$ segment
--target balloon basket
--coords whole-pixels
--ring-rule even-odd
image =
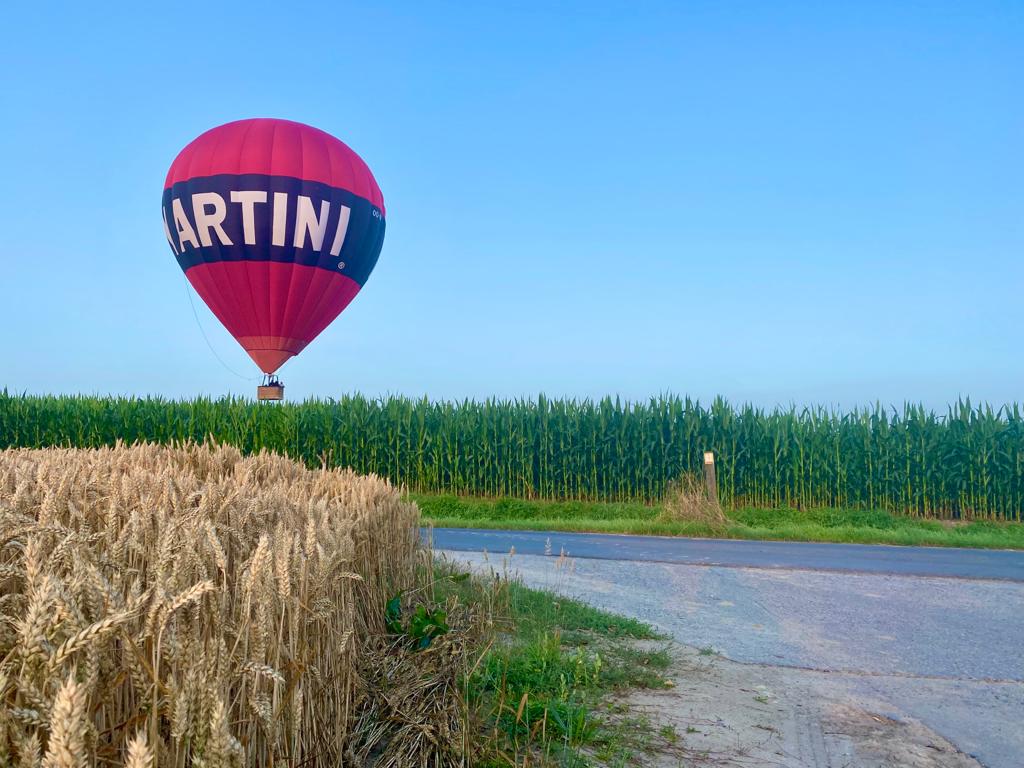
[[[257,387],[257,401],[282,401],[284,398],[284,385],[273,375],[265,377],[263,383]]]

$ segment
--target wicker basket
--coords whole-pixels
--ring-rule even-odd
[[[283,400],[284,396],[284,386],[280,384],[271,384],[258,386],[257,391],[257,399],[261,401],[269,400],[278,401]]]

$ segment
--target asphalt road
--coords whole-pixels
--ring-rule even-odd
[[[1024,551],[926,547],[704,539],[626,535],[444,528],[435,528],[433,532],[434,546],[439,549],[507,553],[514,547],[517,553],[542,555],[563,552],[572,557],[714,566],[834,571],[1017,581],[1024,581]]]
[[[835,689],[889,717],[920,720],[990,768],[1020,768],[1024,763],[1024,661],[1024,553],[967,550],[676,539],[553,533],[435,530],[434,547],[471,564],[516,570],[527,583],[582,599],[597,606],[648,621],[683,644],[714,649],[734,661],[795,668],[826,679]],[[563,546],[570,558],[558,558]]]

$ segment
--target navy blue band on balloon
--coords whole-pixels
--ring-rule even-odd
[[[256,174],[201,176],[177,183],[163,193],[163,213],[172,247],[183,272],[196,265],[224,261],[269,261],[321,267],[346,276],[363,285],[374,267],[380,252],[385,232],[384,212],[367,200],[347,190],[297,178]],[[225,203],[225,216],[220,225],[230,245],[223,242],[219,232],[211,226],[205,230],[211,245],[203,245],[198,229],[192,195],[215,192]],[[294,247],[299,195],[308,197],[319,222],[322,201],[328,201],[329,207],[321,248],[314,249],[310,233],[304,233],[302,247]],[[230,201],[232,192],[258,191],[267,193],[266,203],[252,203],[253,243],[246,244],[242,203]],[[287,197],[284,219],[283,245],[272,244],[275,193],[285,193]],[[196,236],[197,248],[187,241],[187,233],[180,233],[174,214],[173,201],[179,199],[184,216]],[[330,253],[343,211],[347,206],[349,218],[342,247],[335,257]]]

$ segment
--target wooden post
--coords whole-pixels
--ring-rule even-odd
[[[716,505],[718,504],[718,496],[714,453],[711,451],[705,451],[703,455],[704,457],[704,472],[707,489],[708,497],[711,502]]]

